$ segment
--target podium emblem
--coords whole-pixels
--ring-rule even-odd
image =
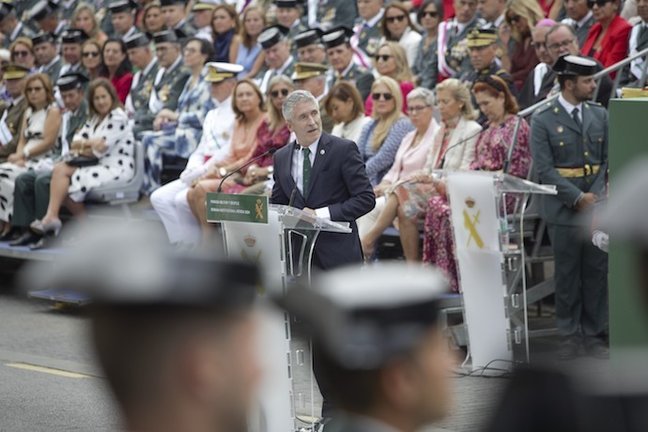
[[[261,199],[257,199],[255,207],[255,218],[258,220],[263,220],[267,218],[264,214],[264,207],[263,202]]]
[[[463,211],[464,225],[465,228],[468,232],[468,236],[467,247],[474,240],[476,246],[480,249],[484,249],[484,243],[478,231],[477,227],[480,222],[480,210],[475,209],[475,200],[468,196],[465,201],[466,207]]]

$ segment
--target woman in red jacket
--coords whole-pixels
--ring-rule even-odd
[[[129,93],[133,79],[132,66],[127,56],[127,49],[125,44],[121,39],[113,38],[109,38],[104,45],[102,53],[103,63],[100,69],[99,76],[107,78],[112,84],[115,89],[122,104],[124,104]]]
[[[619,16],[620,4],[619,0],[595,0],[592,10],[596,22],[590,29],[586,40],[581,49],[581,54],[592,57],[602,63],[603,67],[608,67],[624,59],[628,53],[629,37],[631,26],[628,22]],[[615,74],[610,74],[613,79]]]

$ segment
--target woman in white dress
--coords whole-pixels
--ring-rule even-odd
[[[6,162],[0,165],[0,219],[3,223],[3,240],[13,235],[10,225],[13,211],[15,180],[19,175],[31,169],[38,170],[47,170],[52,168],[54,151],[61,122],[61,113],[55,102],[51,81],[47,75],[40,73],[29,76],[26,80],[24,94],[28,104],[20,131],[20,136],[15,153],[10,154]]]
[[[36,220],[31,225],[32,230],[43,235],[53,234],[57,235],[62,225],[58,215],[63,204],[75,215],[82,215],[84,211],[83,201],[88,193],[94,188],[131,179],[135,171],[134,150],[135,142],[128,118],[111,83],[102,77],[91,82],[88,89],[88,105],[90,109],[90,118],[86,123],[74,136],[70,149],[71,155],[97,158],[96,164],[81,167],[75,166],[74,160],[60,162],[54,167],[50,188],[50,199],[47,212],[42,220]]]
[[[361,95],[357,89],[350,82],[342,81],[333,86],[328,95],[324,103],[324,108],[333,120],[335,124],[330,135],[350,140],[356,143],[364,126],[371,121],[370,117],[365,116],[364,111],[364,103]]]
[[[409,12],[403,3],[397,1],[391,3],[386,7],[381,24],[381,28],[384,36],[383,41],[390,41],[397,42],[405,51],[410,68],[414,66],[422,37],[415,27],[410,18]]]

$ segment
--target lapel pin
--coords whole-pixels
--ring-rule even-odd
[[[325,150],[323,149],[321,149],[320,152],[321,155],[324,155],[325,154]]]

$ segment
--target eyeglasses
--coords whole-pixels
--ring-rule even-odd
[[[588,3],[591,8],[593,5],[597,5],[598,7],[602,7],[606,4],[610,2],[612,2],[612,0],[588,0]]]
[[[410,115],[415,115],[424,110],[430,107],[428,106],[430,105],[423,105],[419,106],[408,106],[408,110],[407,110]]]
[[[421,18],[427,18],[425,17],[433,18],[437,18],[438,16],[438,12],[434,11],[425,11],[421,13]]]
[[[84,52],[83,54],[82,52],[82,57],[86,58],[93,57],[98,57],[100,55],[99,52]]]
[[[406,15],[403,14],[403,15],[394,16],[390,17],[385,17],[385,21],[389,23],[400,22],[401,22],[406,19]]]
[[[289,93],[289,90],[287,89],[282,89],[280,90],[274,90],[270,92],[270,94],[272,98],[276,98],[280,96],[286,97]]]
[[[30,51],[24,50],[17,50],[13,52],[13,56],[16,57],[27,57],[30,53]]]
[[[551,50],[557,50],[564,47],[567,47],[574,43],[574,39],[573,38],[558,43],[550,44],[552,45],[547,45],[547,48]]]
[[[376,54],[375,57],[376,61],[381,61],[386,62],[391,58],[394,56],[390,55],[385,55],[387,54],[380,55]]]
[[[29,87],[25,89],[26,93],[38,92],[44,90],[44,87]]]
[[[375,101],[377,101],[381,99],[381,96],[385,101],[389,101],[392,100],[394,96],[392,94],[388,93],[372,93],[372,99]]]

